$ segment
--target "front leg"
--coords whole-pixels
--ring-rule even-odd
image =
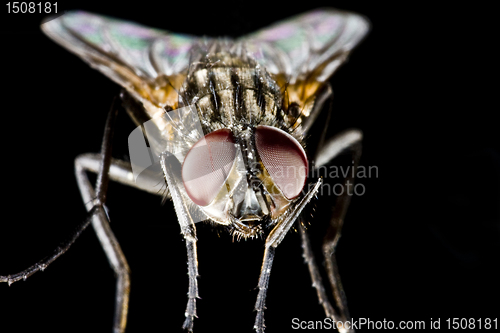
[[[182,327],[192,333],[194,318],[197,317],[196,312],[196,299],[199,298],[198,291],[198,284],[197,280],[198,274],[197,245],[196,230],[191,212],[189,208],[183,200],[183,195],[180,190],[179,187],[182,182],[179,177],[180,165],[177,159],[171,154],[167,152],[163,152],[160,156],[160,162],[163,173],[168,186],[181,229],[183,235],[186,242],[188,262],[189,288],[188,293],[188,301],[185,313],[186,318]]]
[[[265,302],[267,294],[267,289],[269,284],[270,272],[271,270],[276,248],[273,246],[266,246],[262,265],[260,274],[259,279],[258,287],[259,291],[255,307],[257,314],[254,326],[254,329],[259,333],[264,332],[265,327],[264,318]]]
[[[183,324],[183,329],[187,329],[189,333],[193,331],[193,326],[194,318],[197,317],[196,312],[196,299],[199,298],[198,291],[198,283],[197,278],[199,274],[198,273],[197,246],[196,233],[197,232],[193,224],[192,228],[185,228],[190,230],[183,231],[187,249],[189,283],[188,296],[188,302],[186,307],[185,316],[186,318]]]
[[[296,207],[287,217],[282,220],[275,226],[266,239],[264,256],[259,279],[258,288],[259,290],[255,306],[255,310],[257,313],[254,328],[257,333],[263,333],[265,329],[264,317],[265,303],[272,265],[274,258],[275,250],[297,219],[304,208],[312,199],[317,193],[322,183],[321,178],[315,185],[302,199],[296,206]]]

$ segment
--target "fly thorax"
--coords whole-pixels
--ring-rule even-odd
[[[215,54],[208,54],[201,62],[192,63],[185,82],[181,90],[181,96],[184,104],[190,104],[196,106],[204,132],[208,133],[221,128],[230,128],[241,125],[254,126],[258,124],[266,124],[270,125],[280,121],[283,117],[281,108],[282,100],[280,88],[267,72],[263,69],[251,58],[238,56],[227,52],[220,52]]]

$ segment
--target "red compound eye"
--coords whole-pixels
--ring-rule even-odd
[[[297,140],[287,133],[275,127],[261,125],[256,128],[255,137],[256,149],[263,163],[274,183],[281,191],[286,198],[292,199],[298,196],[302,190],[306,181],[308,170],[308,161],[304,150]]]
[[[232,132],[228,129],[221,129],[206,135],[195,144],[187,154],[182,167],[182,179],[188,195],[194,203],[200,206],[205,206],[212,202],[225,182],[234,162],[236,153],[235,142]]]

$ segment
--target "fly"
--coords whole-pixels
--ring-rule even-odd
[[[339,332],[353,331],[345,323],[350,319],[346,300],[337,271],[334,254],[352,191],[344,191],[337,201],[323,246],[325,266],[335,302],[333,307],[323,285],[304,224],[303,209],[318,195],[323,181],[321,177],[310,177],[311,171],[327,164],[343,151],[351,151],[354,168],[358,165],[361,152],[361,131],[349,130],[320,143],[313,155],[306,148],[305,141],[326,100],[331,99],[331,89],[327,81],[369,29],[369,22],[360,15],[333,9],[323,9],[302,14],[238,39],[215,39],[176,34],[81,11],[70,12],[42,24],[42,30],[51,38],[123,87],[121,102],[137,127],[129,137],[130,163],[111,157],[113,129],[118,108],[115,102],[109,113],[100,154],[83,154],[75,160],[77,180],[89,217],[72,237],[52,254],[23,272],[0,277],[0,282],[14,283],[44,269],[67,250],[85,228],[92,223],[111,265],[117,275],[117,288],[114,332],[124,332],[126,327],[130,282],[128,264],[110,228],[105,208],[107,187],[110,179],[172,199],[187,249],[189,282],[188,299],[183,328],[192,333],[198,295],[198,272],[196,222],[208,222],[226,229],[236,239],[265,238],[264,255],[259,279],[254,328],[256,332],[264,332],[264,309],[269,280],[276,249],[293,225],[299,229],[305,257],[313,283],[326,316],[338,322]],[[88,181],[87,171],[98,175],[95,187]],[[344,186],[353,186],[354,172],[344,180]]]

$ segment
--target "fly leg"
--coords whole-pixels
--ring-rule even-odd
[[[173,184],[179,184],[181,180],[178,179],[179,165],[175,164],[168,154],[164,153],[160,157],[165,179],[159,178],[157,173],[145,170],[140,174],[141,182],[135,182],[132,168],[130,163],[112,158],[109,170],[109,179],[167,198],[172,197],[176,211],[180,209],[180,217],[179,222],[181,226],[181,231],[186,242],[188,262],[189,287],[188,296],[188,301],[185,313],[186,318],[182,327],[190,332],[193,330],[193,321],[196,316],[196,298],[199,298],[198,293],[198,267],[196,237],[196,231],[194,223],[190,217],[192,213],[188,207],[185,207],[180,199],[181,194],[176,186],[169,187],[170,193],[167,197],[161,192],[161,185],[165,184],[165,180],[169,177],[175,178]],[[84,171],[98,172],[101,162],[101,155],[97,154],[83,154],[76,159],[77,173],[83,176],[86,183],[89,183]],[[118,259],[113,262],[111,267],[121,269],[127,267],[125,258],[114,236],[109,228],[109,224],[106,220],[104,225],[108,227],[110,233],[109,238],[116,247],[116,256],[111,253],[112,257]],[[116,316],[120,315],[119,310],[124,307],[129,295],[121,304],[118,298],[120,294],[120,281],[118,281]],[[122,258],[125,265],[120,267]],[[130,284],[129,278],[127,277],[128,284]],[[87,185],[92,190],[90,184]],[[115,320],[115,325],[119,323]]]
[[[197,317],[196,312],[196,300],[199,296],[197,279],[199,275],[198,272],[197,247],[196,229],[194,223],[193,216],[194,214],[193,207],[189,208],[182,199],[181,187],[182,187],[181,165],[175,156],[166,151],[160,154],[160,162],[163,173],[168,186],[181,229],[183,235],[186,242],[188,262],[189,287],[188,292],[188,301],[185,313],[186,318],[183,324],[183,328],[189,332],[193,332],[193,326],[194,318]]]
[[[24,271],[13,275],[5,276],[0,276],[0,282],[6,282],[10,284],[21,279],[25,279],[40,270],[44,270],[47,266],[68,250],[73,243],[78,237],[87,227],[91,222],[112,266],[119,276],[117,298],[117,307],[114,332],[123,332],[125,328],[128,303],[129,286],[130,282],[128,270],[128,266],[119,246],[109,226],[105,212],[106,193],[109,180],[109,173],[111,161],[111,141],[113,133],[113,128],[118,110],[115,99],[107,118],[99,162],[98,175],[95,192],[85,173],[85,169],[79,162],[78,157],[75,162],[75,170],[78,183],[84,202],[89,213],[87,219],[78,226],[72,237],[62,244],[50,255]]]
[[[126,260],[116,239],[110,228],[104,208],[106,197],[107,185],[110,179],[148,192],[168,198],[161,190],[161,186],[164,182],[162,177],[158,178],[156,173],[145,170],[140,174],[141,182],[135,182],[132,168],[129,162],[111,158],[111,143],[114,121],[118,108],[115,108],[114,102],[106,123],[101,154],[82,154],[75,159],[75,171],[78,184],[82,197],[88,211],[88,218],[78,225],[71,237],[61,244],[48,256],[21,272],[5,276],[0,276],[0,282],[11,284],[20,280],[25,280],[36,272],[44,270],[61,255],[65,253],[91,222],[111,265],[118,277],[117,286],[117,293],[114,332],[121,332],[125,330],[128,306],[128,300],[130,285],[129,269]],[[98,179],[95,190],[89,181],[86,172],[92,172],[98,174]]]
[[[186,307],[185,316],[186,318],[184,322],[182,327],[189,332],[193,332],[193,325],[194,317],[197,317],[196,312],[196,299],[199,298],[198,291],[198,283],[197,279],[198,275],[198,264],[197,255],[196,238],[191,236],[194,236],[195,232],[194,225],[191,232],[188,232],[188,236],[185,235],[186,247],[187,247],[188,267],[189,282],[188,297],[188,302]]]
[[[111,158],[111,143],[113,124],[107,121],[101,154],[82,154],[75,159],[75,171],[78,184],[84,202],[88,211],[100,207],[98,214],[92,215],[92,224],[100,242],[117,277],[114,328],[115,333],[125,332],[127,318],[130,288],[130,270],[121,248],[110,227],[108,219],[103,208],[105,201],[107,185],[110,179],[126,185],[158,195],[162,195],[161,186],[164,182],[163,178],[152,172],[145,170],[140,174],[141,182],[135,182],[133,171],[129,162]],[[86,172],[98,173],[98,178],[95,191],[88,179]]]
[[[308,237],[306,232],[301,225],[301,234],[304,252],[304,256],[310,272],[313,285],[317,291],[319,300],[323,307],[326,315],[334,320],[344,323],[350,320],[345,293],[342,287],[335,256],[335,250],[341,234],[341,230],[348,207],[352,196],[354,183],[354,178],[361,154],[361,147],[362,133],[357,130],[347,130],[330,139],[319,151],[316,158],[316,167],[320,167],[326,165],[343,151],[350,150],[352,154],[354,172],[350,173],[344,181],[343,185],[344,191],[338,198],[333,210],[328,229],[324,239],[322,248],[325,261],[325,266],[330,284],[332,289],[335,302],[340,314],[337,314],[326,297],[325,291],[319,274],[318,269],[313,257]],[[339,326],[339,332],[354,332],[350,328]]]
[[[71,246],[81,234],[88,226],[90,224],[91,218],[97,212],[97,208],[93,208],[89,213],[89,215],[86,220],[79,224],[70,238],[63,242],[54,250],[52,254],[44,258],[35,264],[24,270],[20,272],[13,274],[5,276],[0,276],[0,282],[8,283],[9,287],[13,283],[21,280],[25,281],[29,277],[35,273],[39,271],[43,271],[53,262],[60,256],[69,250]]]
[[[272,265],[274,258],[275,250],[297,219],[304,208],[312,199],[317,193],[322,183],[321,178],[309,191],[293,211],[276,225],[266,239],[264,256],[261,269],[258,286],[259,290],[255,306],[255,310],[257,313],[254,328],[257,333],[263,333],[265,329],[264,317],[265,303]]]
[[[128,305],[130,289],[130,278],[129,267],[125,257],[110,227],[109,222],[104,207],[106,200],[106,195],[110,177],[109,173],[112,160],[111,156],[112,146],[112,142],[115,120],[118,112],[118,108],[113,107],[109,113],[105,128],[101,150],[99,171],[97,177],[95,191],[86,174],[85,163],[82,163],[82,158],[75,159],[75,173],[83,201],[88,211],[98,207],[98,212],[92,216],[92,224],[110,264],[117,276],[116,303],[115,308],[114,333],[121,333],[125,331],[128,309]]]
[[[259,290],[257,300],[255,305],[255,309],[257,312],[254,328],[257,333],[261,333],[264,332],[265,326],[264,319],[265,301],[267,294],[267,290],[269,283],[270,274],[274,258],[275,252],[276,247],[272,246],[266,246],[265,249],[263,261],[259,278],[258,287]]]
[[[170,198],[170,195],[166,193],[165,183],[162,175],[160,175],[147,169],[140,173],[140,181],[135,181],[133,171],[130,163],[123,160],[112,158],[109,170],[109,179],[125,185],[157,195],[164,197],[166,199]],[[78,156],[75,161],[76,166],[88,172],[99,173],[101,162],[101,154],[87,153]]]
[[[319,302],[323,307],[325,311],[326,316],[336,321],[341,319],[332,306],[329,300],[325,289],[322,280],[317,264],[316,264],[314,256],[306,229],[301,222],[299,224],[299,229],[301,237],[303,252],[303,256],[304,260],[308,267],[312,282],[312,285],[316,290]]]

